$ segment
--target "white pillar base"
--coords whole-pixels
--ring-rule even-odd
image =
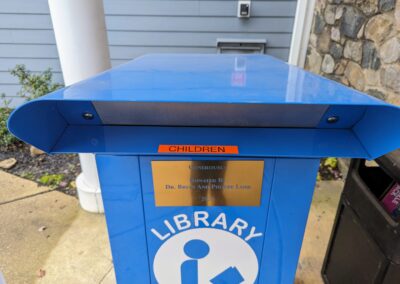
[[[50,12],[51,16],[65,85],[68,86],[111,68],[109,53],[103,5],[103,1],[95,0],[48,0]],[[100,213],[104,212],[99,183],[95,158],[93,154],[79,154],[82,172],[76,180],[78,195],[81,206],[83,209],[91,212]]]
[[[79,154],[79,157],[82,170],[82,173],[77,177],[76,182],[78,196],[82,209],[94,213],[102,213],[104,212],[101,193],[101,189],[98,175],[97,168],[96,159],[94,154]]]
[[[103,213],[104,209],[102,200],[101,191],[99,187],[94,187],[86,182],[85,178],[83,173],[81,173],[76,180],[77,191],[81,208],[87,211],[94,213]]]

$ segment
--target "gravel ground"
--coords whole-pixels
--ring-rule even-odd
[[[30,154],[30,147],[23,143],[19,143],[6,149],[4,148],[0,149],[0,161],[9,158],[15,158],[17,161],[16,165],[10,169],[5,171],[27,179],[35,181],[41,184],[49,185],[58,190],[70,195],[76,195],[75,179],[81,170],[78,155],[73,154],[53,155],[44,154],[33,157]],[[47,177],[56,177],[57,181],[53,182]]]

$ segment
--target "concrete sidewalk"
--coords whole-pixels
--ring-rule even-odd
[[[3,273],[8,284],[19,283],[55,283],[59,284],[70,283],[95,283],[110,284],[115,282],[104,216],[85,212],[80,209],[76,198],[43,187],[39,187],[34,183],[0,171],[0,269]],[[315,284],[322,283],[320,272],[343,183],[337,181],[318,183],[314,196],[296,277],[296,283]]]
[[[58,192],[52,191],[45,187],[39,187],[34,183],[0,171],[0,269],[3,273],[7,283],[34,283],[37,279],[44,264],[50,253],[57,245],[59,240],[69,228],[76,217],[79,210],[77,202],[75,199]]]
[[[321,276],[321,270],[334,221],[341,193],[344,185],[342,181],[325,181],[321,182],[318,182],[315,190],[309,215],[298,266],[295,284],[318,284],[323,283]]]

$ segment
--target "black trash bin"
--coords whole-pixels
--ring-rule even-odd
[[[372,165],[364,160],[358,159],[352,160],[337,214],[322,270],[322,275],[325,283],[333,284],[360,283],[400,284],[400,217],[397,211],[389,210],[387,198],[392,197],[400,184],[400,149],[376,160],[376,165]]]

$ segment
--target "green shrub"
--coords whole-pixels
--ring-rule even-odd
[[[39,183],[40,183],[47,186],[54,187],[58,187],[63,180],[64,179],[64,175],[62,174],[45,174],[39,178]]]
[[[64,85],[57,83],[53,83],[53,75],[51,69],[48,69],[43,72],[39,74],[32,74],[32,72],[28,71],[24,65],[16,65],[16,67],[9,72],[17,78],[21,86],[21,90],[16,94],[28,101],[42,96],[54,91],[58,89]]]
[[[17,138],[10,133],[7,128],[7,120],[12,110],[12,109],[11,109],[7,107],[3,108],[0,108],[0,147],[7,147],[14,144],[18,141]]]
[[[51,69],[47,69],[47,70],[39,74],[32,74],[32,72],[28,71],[24,65],[16,65],[16,67],[10,71],[11,74],[17,77],[19,82],[21,85],[21,90],[16,94],[21,97],[27,101],[34,99],[47,94],[56,90],[64,85],[57,83],[53,83],[53,75]],[[19,140],[13,136],[7,129],[7,121],[9,116],[12,111],[10,107],[11,101],[10,99],[6,99],[4,93],[1,96],[3,107],[0,107],[0,147],[7,147],[16,143]]]
[[[337,158],[326,158],[326,160],[324,162],[324,166],[329,167],[332,169],[333,169],[337,168],[338,164],[337,166],[338,163]]]

